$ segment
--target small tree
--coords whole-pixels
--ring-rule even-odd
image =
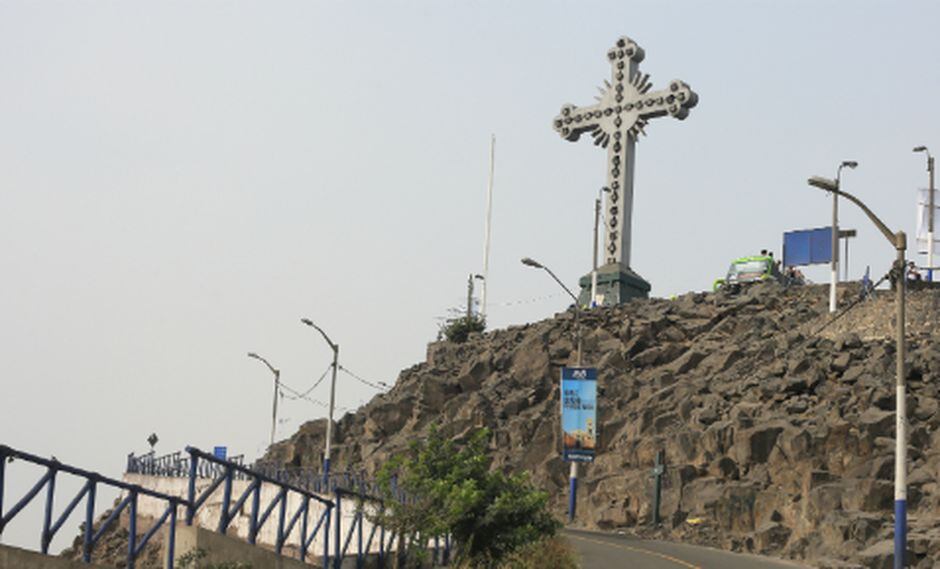
[[[444,439],[436,426],[432,426],[425,440],[415,441],[407,454],[399,455],[387,463],[379,473],[379,484],[385,495],[388,510],[381,521],[400,535],[409,536],[409,548],[419,556],[423,555],[427,538],[449,534],[458,545],[458,558],[483,567],[492,567],[521,547],[553,535],[560,525],[548,511],[546,494],[534,488],[526,474],[509,475],[489,470],[490,460],[486,452],[490,432],[485,429],[478,430],[460,444]],[[404,492],[408,499],[398,500],[398,492]]]

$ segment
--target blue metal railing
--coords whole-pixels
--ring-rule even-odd
[[[278,555],[282,554],[283,547],[298,521],[300,521],[300,560],[305,561],[310,547],[319,531],[323,530],[323,561],[325,569],[329,567],[329,542],[330,518],[334,505],[332,501],[307,490],[230,461],[223,460],[193,447],[187,447],[189,472],[189,478],[186,523],[192,525],[198,510],[219,487],[223,488],[222,502],[217,532],[224,534],[233,520],[249,498],[252,500],[248,536],[249,543],[256,544],[258,534],[275,509],[279,507],[275,551]],[[213,471],[220,473],[198,496],[196,490],[196,481],[201,477],[200,463],[214,465]],[[278,490],[277,496],[261,511],[261,486],[265,483],[275,486]],[[311,500],[321,503],[325,508],[309,532],[310,504]],[[301,504],[288,523],[286,518],[289,494],[293,494],[301,497]],[[252,481],[232,505],[232,487],[235,479]]]
[[[90,563],[92,554],[101,537],[126,509],[129,519],[127,557],[126,569],[134,569],[135,561],[151,538],[164,524],[168,524],[168,569],[173,569],[177,507],[186,504],[186,500],[113,479],[52,460],[46,459],[0,444],[0,536],[4,529],[45,487],[46,496],[40,544],[42,553],[47,554],[53,538],[84,498],[86,503],[82,556],[84,563]],[[5,469],[9,459],[16,459],[46,467],[46,472],[40,479],[8,512],[4,513],[3,504]],[[85,483],[79,492],[55,519],[53,513],[55,497],[56,479],[61,472],[85,479]],[[163,500],[168,504],[163,513],[143,536],[139,537],[137,533],[137,512],[138,498],[142,495]],[[122,499],[95,531],[94,520],[97,488],[99,484],[117,488],[126,493],[126,497]]]

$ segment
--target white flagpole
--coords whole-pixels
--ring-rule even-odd
[[[483,275],[481,309],[481,315],[485,320],[487,309],[487,296],[489,285],[488,264],[489,260],[491,227],[493,187],[495,155],[495,134],[491,135],[490,158],[490,164],[486,205],[483,270]]]

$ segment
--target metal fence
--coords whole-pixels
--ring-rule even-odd
[[[187,497],[172,496],[11,448],[0,444],[0,533],[41,492],[45,489],[45,506],[40,540],[42,553],[47,555],[53,538],[84,499],[85,505],[82,550],[82,559],[88,564],[102,537],[126,511],[128,519],[127,569],[134,569],[136,560],[154,535],[163,527],[167,528],[167,568],[173,569],[178,508],[184,508],[186,525],[193,526],[197,513],[221,487],[221,506],[215,529],[223,535],[250,499],[248,542],[256,546],[260,531],[273,516],[276,520],[275,554],[281,556],[290,535],[298,528],[299,558],[306,561],[317,534],[323,536],[322,565],[324,569],[340,569],[344,557],[355,555],[357,568],[361,569],[374,544],[378,544],[378,565],[384,569],[393,552],[393,544],[400,537],[380,523],[387,504],[379,496],[378,487],[361,473],[337,473],[325,478],[313,469],[248,468],[239,457],[224,460],[195,448],[158,457],[151,453],[141,456],[128,455],[127,473],[188,479]],[[5,480],[6,468],[17,459],[43,467],[47,470],[28,492],[8,510],[4,511]],[[54,514],[56,480],[63,473],[84,479],[85,484],[56,518]],[[96,489],[102,485],[119,489],[125,495],[95,529]],[[166,506],[151,527],[142,534],[138,534],[138,499],[143,496],[163,501]],[[447,564],[450,558],[450,538],[434,536],[432,551],[435,562]],[[343,525],[342,503],[355,500],[355,511],[347,528]],[[263,506],[261,488],[265,484],[275,487],[275,497]],[[249,482],[237,497],[232,488],[236,480]],[[288,519],[288,501],[293,497],[300,504]],[[371,529],[366,532],[367,503],[376,515],[370,517]],[[210,483],[197,493],[197,481],[209,479]],[[402,501],[410,499],[396,490],[392,499]],[[313,502],[322,504],[322,512],[316,513],[310,508]],[[407,555],[407,548],[401,547],[394,550],[398,556]]]
[[[90,563],[94,551],[101,538],[122,513],[127,509],[129,521],[126,569],[134,569],[135,561],[154,534],[164,525],[168,525],[168,568],[173,569],[177,507],[185,504],[185,500],[110,478],[52,460],[43,458],[0,444],[0,537],[7,525],[44,489],[46,494],[40,542],[41,552],[47,554],[53,538],[81,502],[85,500],[85,514],[82,549],[82,557],[85,563]],[[45,467],[47,471],[24,496],[4,514],[5,470],[10,460],[20,460]],[[53,514],[57,477],[61,474],[67,474],[84,479],[86,483],[56,518]],[[166,502],[167,506],[163,513],[142,536],[138,535],[137,526],[138,522],[137,507],[139,496],[148,496]],[[94,524],[97,489],[99,485],[109,486],[122,490],[126,495],[95,530]]]

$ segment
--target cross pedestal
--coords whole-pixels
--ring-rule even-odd
[[[580,107],[567,103],[553,122],[554,129],[566,140],[576,141],[584,134],[590,134],[596,145],[608,149],[608,158],[606,168],[607,184],[604,231],[604,266],[599,269],[598,290],[603,290],[604,298],[600,305],[618,304],[632,298],[647,297],[651,286],[630,268],[631,231],[636,140],[651,119],[666,116],[684,120],[698,101],[697,95],[682,81],[674,80],[664,89],[652,92],[648,74],[639,73],[638,66],[645,56],[644,52],[631,38],[621,37],[606,54],[612,69],[612,80],[605,82],[594,105]],[[584,278],[581,279],[583,299],[584,295]],[[591,305],[588,291],[586,304]],[[590,274],[587,285],[590,290]]]
[[[635,298],[647,298],[651,289],[651,284],[631,269],[619,263],[611,263],[598,268],[597,273],[597,296],[596,301],[598,306],[608,306],[620,304]],[[580,278],[579,282],[581,289],[579,295],[579,306],[591,306],[592,274],[590,273]]]

